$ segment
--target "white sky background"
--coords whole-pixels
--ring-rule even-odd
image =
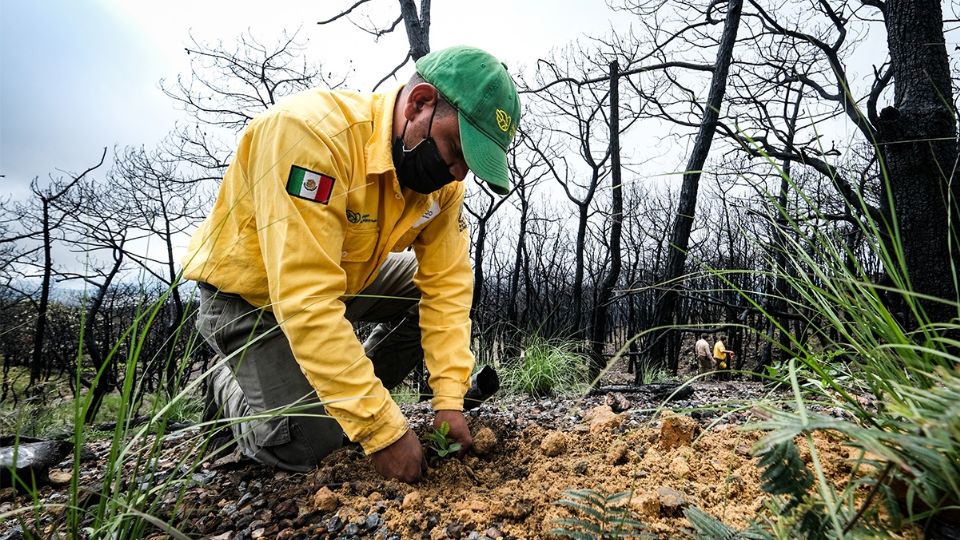
[[[300,37],[308,40],[307,56],[340,74],[352,68],[348,81],[350,87],[367,90],[397,64],[407,46],[403,25],[379,43],[343,19],[325,27],[314,24],[353,4],[353,0],[256,0],[0,0],[0,175],[0,194],[21,198],[32,178],[58,174],[57,169],[78,172],[95,163],[103,147],[118,145],[154,145],[184,117],[160,90],[158,80],[189,73],[188,57],[184,52],[190,33],[201,42],[223,41],[227,45],[247,29],[268,45],[285,29],[293,31],[300,27]],[[602,0],[541,0],[533,1],[485,0],[481,2],[435,0],[432,4],[431,47],[435,49],[460,43],[482,47],[508,63],[512,70],[531,63],[554,47],[586,35],[599,35],[609,31],[611,13]],[[374,0],[371,18],[390,22],[400,13],[396,0]],[[413,71],[407,67],[404,78]]]

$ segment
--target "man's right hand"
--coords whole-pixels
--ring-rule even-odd
[[[412,430],[408,429],[402,437],[387,447],[370,455],[375,470],[386,479],[394,479],[409,483],[413,483],[420,479],[425,472],[427,467],[426,460],[419,440]]]

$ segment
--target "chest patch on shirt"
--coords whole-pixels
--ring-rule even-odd
[[[413,224],[412,228],[418,228],[434,218],[439,214],[440,208],[438,202],[435,200],[425,213]]]
[[[286,190],[290,195],[304,199],[324,204],[328,204],[336,180],[332,177],[294,165],[292,165],[286,186]]]

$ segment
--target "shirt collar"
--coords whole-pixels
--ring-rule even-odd
[[[368,174],[383,174],[389,172],[396,174],[392,156],[393,128],[394,110],[398,95],[404,85],[400,85],[394,91],[381,94],[375,94],[372,105],[373,127],[373,133],[366,145],[365,151]]]

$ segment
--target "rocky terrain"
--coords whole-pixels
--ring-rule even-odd
[[[603,391],[590,396],[536,399],[515,397],[496,398],[467,414],[477,445],[463,459],[432,459],[427,477],[415,486],[380,479],[356,445],[347,446],[327,458],[318,470],[303,475],[277,471],[232,455],[209,459],[186,477],[190,480],[175,511],[176,492],[169,493],[158,512],[189,537],[218,539],[239,538],[421,538],[440,539],[555,538],[556,520],[572,514],[558,503],[567,490],[589,488],[606,495],[627,491],[630,509],[652,535],[670,539],[690,529],[681,511],[692,504],[734,526],[744,526],[760,509],[759,472],[749,451],[759,435],[738,428],[757,413],[754,402],[778,398],[756,383],[743,381],[697,382],[661,410],[665,386],[651,386],[641,390],[614,386],[622,392]],[[101,464],[109,450],[109,441],[88,443],[82,455],[81,491],[97,492]],[[165,475],[184,474],[176,469],[179,455],[190,450],[198,434],[194,427],[166,436],[163,443],[169,466],[149,482],[158,483]],[[39,489],[42,500],[52,504],[66,502],[72,457],[50,470],[50,484]],[[0,533],[5,540],[20,537],[25,525],[45,537],[63,523],[53,511],[19,524],[9,521]],[[849,472],[848,451],[837,441],[822,438],[818,440],[830,469],[826,471],[839,481]],[[416,431],[423,436],[433,418],[427,403],[402,406]],[[0,514],[33,502],[9,488],[0,492]]]

